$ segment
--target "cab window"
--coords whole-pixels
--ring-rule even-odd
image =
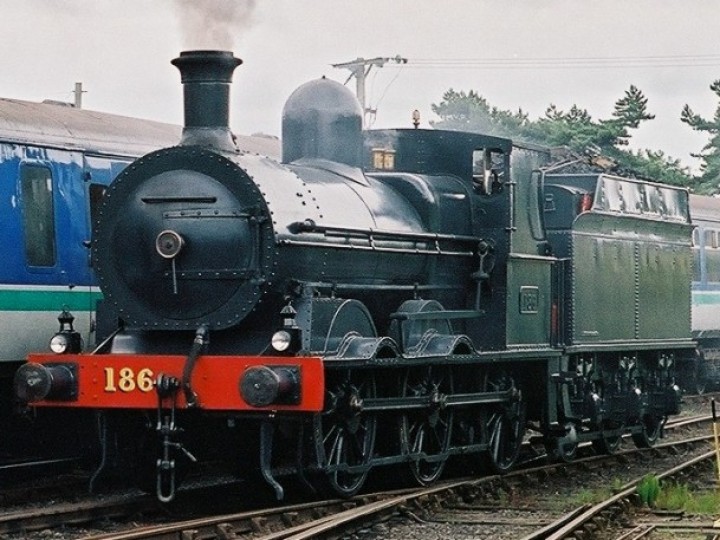
[[[502,190],[504,162],[504,153],[495,150],[485,149],[477,149],[473,151],[472,158],[473,183],[477,191],[485,195],[491,195]]]

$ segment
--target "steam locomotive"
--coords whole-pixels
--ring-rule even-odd
[[[15,396],[33,406],[97,410],[104,465],[119,440],[161,500],[172,500],[186,463],[219,455],[236,464],[243,477],[259,473],[281,499],[286,477],[294,476],[313,489],[348,497],[361,489],[372,469],[395,465],[421,485],[438,480],[451,457],[502,472],[512,468],[527,433],[540,436],[552,456],[570,461],[580,442],[590,441],[599,452],[614,452],[627,432],[639,447],[655,443],[667,418],[679,410],[680,393],[675,381],[675,365],[696,357],[691,331],[692,229],[686,190],[604,174],[570,174],[551,168],[548,150],[497,137],[439,130],[403,129],[362,132],[362,110],[345,86],[323,78],[304,84],[291,95],[283,110],[282,161],[238,150],[228,128],[229,85],[239,60],[226,51],[186,51],[173,61],[184,83],[185,124],[179,145],[149,153],[128,166],[108,188],[93,231],[92,260],[105,298],[98,308],[98,344],[93,351],[82,353],[67,314],[53,340],[55,355],[35,353],[15,375]]]

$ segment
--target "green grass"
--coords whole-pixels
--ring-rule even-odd
[[[720,513],[720,492],[701,492],[695,493],[685,484],[678,484],[668,483],[662,485],[660,492],[655,501],[655,507],[670,510],[682,510],[688,513],[697,514],[706,514],[715,515]]]
[[[656,507],[656,502],[661,492],[660,483],[656,475],[651,474],[647,474],[637,486],[637,491],[643,504],[652,507]]]
[[[591,490],[583,489],[578,494],[576,498],[578,503],[577,506],[585,504],[596,504],[612,496],[612,492],[608,489]]]

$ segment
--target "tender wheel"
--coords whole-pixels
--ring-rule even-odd
[[[659,437],[663,423],[661,418],[648,414],[643,417],[641,421],[642,428],[643,428],[641,432],[632,434],[633,441],[638,448],[648,448],[653,446]]]
[[[363,412],[363,400],[376,396],[376,388],[373,374],[369,372],[345,370],[343,372],[329,376],[326,398],[326,411],[315,416],[313,430],[314,446],[321,468],[321,489],[342,497],[349,497],[357,493],[363,485],[368,474],[376,436],[377,422],[375,415]]]
[[[452,370],[446,366],[430,366],[423,368],[413,368],[406,370],[401,394],[405,397],[421,397],[429,399],[429,406],[403,415],[401,419],[401,443],[411,456],[410,471],[413,479],[422,485],[430,484],[440,477],[447,461],[453,421],[453,411],[445,406],[445,397],[453,393]]]
[[[601,432],[601,437],[592,441],[592,446],[598,454],[614,454],[618,449],[622,441],[621,435],[608,433],[611,431],[615,431],[622,426],[613,426],[607,423],[604,423],[599,429]]]

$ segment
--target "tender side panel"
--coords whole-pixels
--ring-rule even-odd
[[[635,283],[636,275],[635,242],[612,235],[607,229],[608,224],[601,217],[588,215],[587,221],[593,221],[594,224],[585,223],[584,227],[573,235],[572,284],[572,335],[574,343],[580,343],[621,340],[625,341],[635,338]],[[594,230],[598,233],[588,232]]]
[[[604,175],[594,176],[550,176],[545,199],[545,219],[550,232],[548,238],[558,255],[570,257],[571,265],[565,275],[570,287],[564,313],[568,323],[567,343],[573,345],[620,344],[634,341],[647,343],[655,341],[686,340],[690,337],[690,311],[691,297],[688,285],[692,278],[693,258],[690,239],[691,229],[686,191],[668,186]]]
[[[691,290],[686,286],[692,279],[692,254],[687,244],[687,235],[680,236],[676,227],[666,224],[656,224],[654,228],[648,231],[650,238],[663,238],[664,242],[656,240],[638,244],[638,339],[668,339],[688,337],[691,330]]]

